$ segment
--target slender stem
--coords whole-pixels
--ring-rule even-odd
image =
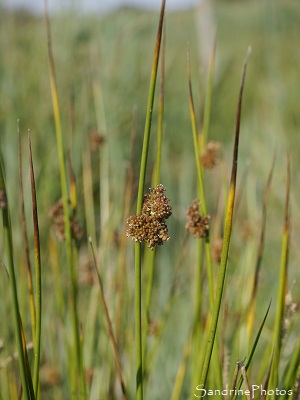
[[[81,347],[77,309],[77,273],[73,262],[72,249],[72,241],[70,224],[68,195],[67,178],[66,172],[64,150],[62,133],[58,98],[55,74],[54,62],[52,50],[51,39],[50,24],[47,4],[47,0],[44,0],[45,8],[45,19],[47,32],[48,54],[48,58],[50,77],[50,83],[54,118],[60,171],[61,190],[62,194],[64,215],[64,225],[65,243],[67,259],[67,263],[69,267],[71,279],[71,312],[73,336],[76,360],[76,371],[78,375],[82,393],[85,399],[86,395],[85,378],[83,373]],[[73,388],[74,397],[77,389]]]
[[[33,165],[32,152],[30,137],[29,132],[28,134],[29,157],[30,167],[31,190],[32,196],[32,211],[33,215],[34,235],[34,251],[36,279],[36,325],[34,353],[34,371],[33,375],[34,391],[37,399],[38,398],[39,386],[39,371],[40,359],[41,337],[42,298],[41,279],[41,271],[40,248],[39,229],[38,222],[37,203],[36,196],[35,181]]]
[[[207,142],[210,122],[211,104],[212,93],[214,73],[215,58],[216,48],[216,39],[215,37],[213,48],[210,55],[208,72],[208,76],[206,88],[204,108],[203,130],[202,141],[200,149],[202,151],[204,150],[204,146],[205,146]]]
[[[21,205],[22,225],[22,229],[25,251],[25,262],[26,266],[27,276],[29,295],[30,311],[31,317],[32,333],[33,341],[35,342],[36,319],[36,315],[34,298],[33,283],[31,267],[30,259],[29,254],[29,248],[27,232],[26,227],[26,222],[24,202],[23,182],[22,175],[22,161],[21,140],[19,126],[19,120],[17,125],[18,137],[18,154],[19,174],[20,196]]]
[[[235,138],[231,176],[230,187],[228,198],[227,209],[225,221],[223,244],[219,275],[217,285],[216,298],[213,311],[209,337],[205,355],[203,368],[200,383],[205,387],[212,353],[216,334],[218,321],[225,281],[229,248],[231,235],[233,214],[235,197],[238,160],[238,152],[239,142],[240,124],[242,100],[247,63],[250,52],[250,48],[249,47],[244,64],[240,89],[237,113],[236,122]]]
[[[288,268],[288,260],[290,236],[290,160],[288,154],[287,163],[287,173],[286,196],[285,208],[284,225],[282,240],[281,260],[280,269],[280,277],[277,298],[277,303],[274,333],[274,356],[270,381],[269,386],[270,388],[278,386],[278,371],[282,342],[282,329],[287,288]],[[270,397],[275,399],[275,396]]]
[[[201,210],[204,215],[207,215],[207,211],[205,193],[204,185],[203,174],[202,168],[200,162],[200,155],[198,142],[197,129],[192,87],[190,67],[190,53],[188,47],[187,56],[187,67],[188,77],[189,97],[190,113],[192,129],[194,149],[198,181],[197,182],[200,195],[201,203]],[[205,241],[205,249],[207,265],[207,271],[209,286],[209,290],[210,308],[212,311],[214,300],[214,289],[212,271],[212,267],[210,245],[209,233]],[[200,292],[198,289],[197,293],[200,297]]]
[[[11,294],[16,341],[19,358],[19,362],[20,372],[24,396],[25,400],[29,400],[34,399],[34,394],[30,390],[29,375],[30,371],[26,371],[26,364],[22,341],[22,333],[17,290],[13,256],[13,246],[10,219],[4,177],[4,167],[2,157],[2,153],[0,156],[0,206],[2,213],[2,219],[4,231],[4,240],[7,256],[8,269],[9,273]]]
[[[165,46],[166,32],[165,25],[164,23],[163,35],[162,39],[161,60],[160,88],[159,93],[158,116],[157,143],[156,147],[156,151],[155,166],[153,174],[151,187],[155,187],[160,183],[162,150],[163,128],[164,106],[164,99],[165,55]],[[147,249],[148,255],[147,259],[148,261],[148,275],[146,291],[145,307],[146,309],[145,334],[145,340],[143,344],[144,350],[143,349],[144,364],[143,373],[145,377],[147,374],[146,356],[147,352],[147,340],[148,330],[150,319],[150,309],[152,296],[154,276],[154,269],[156,250],[155,248],[151,251]]]
[[[108,309],[104,293],[102,279],[98,270],[97,265],[96,258],[93,246],[91,236],[89,240],[93,258],[94,267],[97,277],[100,289],[100,293],[103,306],[104,307],[105,317],[107,325],[109,337],[113,348],[114,359],[116,365],[118,378],[120,382],[123,398],[125,400],[127,399],[126,390],[125,384],[122,376],[120,359],[119,358],[117,349],[117,345],[113,331]]]
[[[143,374],[142,351],[142,334],[141,311],[141,244],[136,242],[135,247],[135,325],[136,363],[136,400],[143,400]]]
[[[143,201],[145,181],[147,161],[151,126],[155,88],[158,66],[164,16],[165,0],[162,1],[159,24],[157,33],[156,44],[153,58],[147,107],[141,160],[138,192],[137,207],[137,216],[141,213]],[[141,315],[141,244],[137,242],[135,245],[135,331],[136,353],[136,400],[143,400],[143,374],[142,351],[142,338]]]

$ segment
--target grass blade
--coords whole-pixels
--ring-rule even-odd
[[[35,304],[34,300],[33,283],[32,276],[30,259],[29,254],[29,249],[28,238],[27,234],[25,213],[24,200],[23,184],[22,173],[22,161],[21,144],[21,140],[19,128],[19,120],[17,129],[18,131],[18,159],[19,175],[20,197],[21,205],[22,225],[23,237],[25,249],[25,262],[27,274],[28,287],[29,291],[29,298],[31,319],[32,329],[32,333],[33,341],[35,342],[36,318]]]
[[[298,343],[294,350],[285,372],[283,379],[284,387],[287,391],[288,390],[293,387],[294,383],[295,384],[300,363],[300,339]]]
[[[280,276],[277,299],[277,305],[274,332],[274,356],[270,380],[270,388],[277,387],[278,377],[278,371],[281,351],[282,337],[282,331],[284,315],[285,303],[287,286],[288,264],[288,259],[290,236],[290,159],[288,153],[287,160],[287,174],[286,195],[285,208],[284,225],[282,239],[281,264],[280,267]]]
[[[70,220],[67,178],[65,162],[64,150],[62,133],[58,98],[53,55],[52,49],[50,25],[49,15],[48,11],[47,0],[44,0],[45,12],[45,21],[47,34],[48,54],[48,59],[50,78],[50,86],[51,90],[53,111],[55,124],[57,147],[59,162],[61,190],[63,203],[64,217],[64,229],[67,263],[69,267],[71,279],[71,311],[73,338],[73,344],[75,348],[75,370],[76,378],[74,381],[74,385],[79,383],[81,392],[84,398],[86,398],[86,389],[82,357],[81,345],[79,329],[77,306],[77,294],[78,290],[77,285],[77,274],[73,260],[72,243]],[[75,395],[77,391],[77,387],[74,387],[72,391]]]
[[[248,60],[250,52],[250,48],[249,47],[245,60],[243,70],[239,96],[236,123],[235,140],[234,147],[232,168],[230,185],[230,189],[228,197],[227,209],[225,222],[223,246],[217,288],[216,299],[213,312],[209,338],[206,350],[203,368],[200,383],[204,387],[206,383],[210,362],[214,344],[222,298],[224,288],[227,265],[231,233],[236,186],[236,181],[238,161],[238,155],[239,139],[240,127],[241,109],[246,70]]]
[[[147,107],[142,153],[140,169],[138,193],[137,206],[136,215],[141,214],[144,193],[146,170],[150,135],[155,88],[160,50],[162,35],[165,5],[165,0],[162,0],[159,24],[157,33],[156,42],[152,65]],[[143,385],[142,340],[141,313],[141,245],[138,241],[135,245],[135,330],[136,352],[136,400],[143,400]]]
[[[261,333],[266,321],[270,308],[272,301],[273,300],[271,300],[268,306],[266,313],[262,322],[259,329],[254,342],[248,358],[247,362],[245,366],[245,370],[247,371],[249,367],[256,349]],[[241,387],[242,383],[242,376],[237,387],[238,389]],[[236,399],[236,396],[235,397]]]
[[[160,183],[161,167],[162,146],[163,132],[164,101],[165,61],[165,38],[166,32],[165,25],[164,23],[163,35],[162,39],[161,60],[160,91],[159,89],[158,119],[157,139],[156,152],[155,165],[153,173],[152,182],[151,187],[155,187]],[[144,337],[145,337],[143,345],[144,350],[143,351],[144,362],[143,373],[145,378],[147,375],[147,341],[148,331],[150,319],[150,310],[152,295],[154,275],[154,266],[155,260],[156,250],[154,247],[153,251],[147,250],[147,276],[148,274],[147,281],[145,303],[146,316],[144,332]]]
[[[35,265],[36,287],[36,325],[34,353],[34,370],[33,377],[34,389],[36,397],[38,399],[39,385],[39,368],[40,362],[41,340],[41,332],[42,302],[41,274],[40,246],[38,218],[37,206],[36,193],[34,171],[33,166],[32,151],[30,137],[29,132],[28,134],[29,159],[30,167],[30,176],[31,184],[32,204],[33,224],[34,230],[34,251]]]
[[[250,345],[253,326],[254,318],[256,306],[256,295],[257,291],[259,274],[263,255],[263,251],[265,242],[266,218],[267,210],[267,202],[270,190],[271,183],[275,164],[276,158],[276,153],[275,151],[273,158],[272,164],[266,184],[263,198],[262,219],[260,238],[259,247],[257,255],[253,284],[251,292],[251,296],[250,300],[248,316],[248,342]]]
[[[107,324],[108,332],[109,336],[113,349],[114,358],[117,370],[118,379],[119,379],[123,396],[123,399],[126,400],[127,399],[126,390],[125,384],[123,379],[121,370],[121,366],[117,350],[117,346],[115,338],[112,327],[111,320],[109,314],[107,305],[104,294],[103,285],[101,277],[97,268],[96,258],[95,253],[93,247],[91,238],[89,239],[91,250],[92,250],[93,262],[94,267],[97,277],[100,289],[101,298],[104,309],[106,322]]]
[[[4,176],[4,168],[2,154],[0,152],[0,206],[2,213],[2,218],[4,233],[4,241],[7,257],[8,269],[10,281],[11,296],[13,312],[14,326],[15,335],[17,347],[20,372],[24,396],[25,400],[31,400],[35,398],[32,389],[32,384],[30,384],[31,377],[30,374],[30,370],[27,370],[25,356],[23,347],[22,330],[18,298],[13,255],[13,245],[11,228],[9,211]]]
[[[202,133],[201,137],[202,139],[200,142],[200,149],[202,153],[208,140],[208,135],[210,122],[211,104],[213,84],[214,74],[215,61],[216,47],[216,38],[215,36],[213,47],[211,51],[209,62],[208,71],[208,77],[206,87],[204,107],[204,113]]]

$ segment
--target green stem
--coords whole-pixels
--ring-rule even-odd
[[[142,351],[142,334],[141,311],[141,244],[136,242],[135,247],[135,327],[136,359],[136,400],[143,400],[143,374]]]
[[[274,331],[274,356],[271,373],[271,378],[269,384],[270,388],[278,386],[278,372],[282,342],[282,330],[284,315],[286,292],[287,288],[288,266],[288,258],[290,235],[290,163],[288,155],[287,168],[287,178],[286,193],[285,214],[284,227],[282,241],[281,261],[280,268],[280,274],[279,287],[278,289],[276,315]],[[275,395],[271,397],[275,400]]]
[[[25,400],[31,400],[35,398],[34,393],[30,390],[32,385],[30,385],[29,379],[31,379],[30,372],[26,370],[25,358],[22,341],[22,331],[19,311],[19,307],[15,274],[13,255],[13,249],[10,219],[4,178],[4,168],[2,160],[2,153],[0,156],[0,205],[2,212],[2,219],[4,231],[4,240],[7,256],[8,269],[10,281],[11,294],[13,313],[16,343],[17,344],[18,356],[21,379],[23,390]]]
[[[188,48],[187,57],[188,78],[189,92],[189,97],[190,113],[192,129],[193,140],[197,173],[198,181],[198,189],[200,194],[201,204],[201,210],[203,215],[207,215],[207,209],[206,204],[204,184],[202,168],[200,162],[200,156],[198,140],[196,119],[192,88],[190,68],[190,54]],[[208,275],[209,289],[210,309],[213,310],[214,298],[214,289],[212,271],[212,266],[210,248],[210,243],[209,236],[206,236],[205,247],[207,266],[207,273]],[[200,291],[198,291],[198,295],[200,295]]]
[[[136,214],[139,215],[141,213],[143,201],[145,181],[147,161],[151,126],[154,100],[155,87],[157,74],[160,49],[165,5],[165,0],[162,1],[160,16],[155,48],[152,65],[150,83],[147,106],[145,126],[142,152],[140,170],[138,193],[137,206]],[[136,353],[136,400],[143,400],[143,375],[142,352],[142,340],[141,317],[141,244],[136,242],[135,247],[135,331]]]
[[[232,168],[230,185],[225,222],[223,244],[219,274],[217,286],[216,298],[213,311],[209,337],[205,354],[204,363],[200,383],[204,387],[206,383],[210,362],[214,344],[218,321],[225,281],[227,266],[229,248],[231,235],[233,214],[236,188],[236,182],[238,159],[239,136],[240,130],[240,124],[242,100],[247,63],[250,52],[250,48],[249,47],[244,64],[240,89],[237,113],[236,122],[235,140],[234,147]]]
[[[41,277],[40,245],[39,232],[38,220],[37,205],[34,173],[33,166],[31,143],[29,133],[28,136],[29,155],[30,167],[31,190],[32,196],[32,211],[33,215],[34,235],[34,254],[35,260],[36,282],[36,317],[35,338],[35,342],[34,351],[35,355],[34,360],[34,371],[33,375],[34,391],[37,399],[38,398],[39,388],[39,370],[40,360],[41,338],[41,334],[42,300]]]
[[[84,398],[86,397],[85,378],[84,379],[81,351],[81,345],[79,331],[77,309],[77,275],[72,255],[72,242],[70,222],[67,180],[64,151],[61,123],[57,90],[53,55],[52,51],[50,25],[47,4],[47,0],[45,0],[45,17],[47,33],[48,49],[48,59],[50,75],[50,83],[54,118],[59,162],[61,187],[64,215],[64,228],[67,263],[69,267],[71,279],[71,313],[73,336],[76,359],[76,371],[78,375],[82,393]],[[78,389],[74,388],[73,392],[75,393]]]

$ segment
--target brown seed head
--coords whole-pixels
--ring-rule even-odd
[[[213,169],[217,164],[219,159],[221,147],[221,142],[212,141],[208,143],[204,152],[201,156],[200,159],[202,166],[207,169]]]
[[[200,200],[197,199],[196,198],[188,208],[186,214],[186,228],[194,237],[198,238],[202,238],[206,237],[209,231],[209,224],[210,216],[201,216],[199,212],[199,208]]]
[[[61,241],[65,239],[64,224],[64,216],[63,203],[61,198],[59,201],[52,206],[48,213],[49,217],[52,221],[54,229],[59,240]],[[72,216],[71,215],[70,220],[71,232],[74,239],[78,240],[78,241],[83,238],[84,234],[84,232],[80,226],[76,218]]]
[[[150,190],[150,192],[144,196],[144,201],[140,215],[130,216],[127,220],[128,230],[127,228],[126,235],[136,242],[144,242],[148,243],[148,246],[152,251],[156,245],[162,245],[166,241],[170,239],[167,226],[165,222],[171,215],[171,207],[169,204],[169,198],[164,195],[165,188],[160,184]]]

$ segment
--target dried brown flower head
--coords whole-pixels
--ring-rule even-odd
[[[104,143],[105,142],[105,138],[103,134],[100,133],[95,130],[94,130],[90,133],[89,138],[89,142],[91,150],[94,151],[98,150]]]
[[[57,236],[60,241],[61,239],[61,241],[65,239],[64,228],[64,217],[63,202],[61,198],[58,202],[53,205],[48,214],[50,219],[52,219],[53,226],[55,230]],[[71,216],[70,218],[71,232],[74,239],[79,240],[84,236],[84,233],[78,222],[75,218],[76,217]]]
[[[212,141],[208,142],[204,152],[201,156],[200,159],[202,166],[207,169],[213,169],[217,164],[219,159],[221,147],[221,142]]]
[[[152,336],[158,336],[160,326],[159,321],[155,320],[154,321],[150,320],[149,322],[148,331],[149,335]]]
[[[210,216],[201,216],[199,212],[199,208],[200,200],[197,199],[196,198],[188,208],[186,214],[186,228],[191,234],[197,238],[203,238],[207,236],[209,229],[209,224]]]
[[[127,220],[128,228],[126,232],[126,235],[136,242],[144,242],[148,243],[148,246],[152,251],[156,245],[162,245],[166,241],[170,239],[167,226],[165,222],[171,215],[171,207],[169,204],[170,199],[162,193],[166,190],[163,185],[160,184],[150,190],[149,194],[144,195],[144,199],[142,209],[140,215],[130,216]]]
[[[282,337],[286,336],[286,332],[287,333],[289,329],[293,318],[296,312],[296,308],[297,304],[293,302],[291,291],[288,291],[285,297],[285,306],[283,323],[282,328]]]
[[[214,240],[212,244],[212,259],[215,263],[216,262],[220,263],[221,259],[222,250],[223,246],[223,239],[219,237]]]

